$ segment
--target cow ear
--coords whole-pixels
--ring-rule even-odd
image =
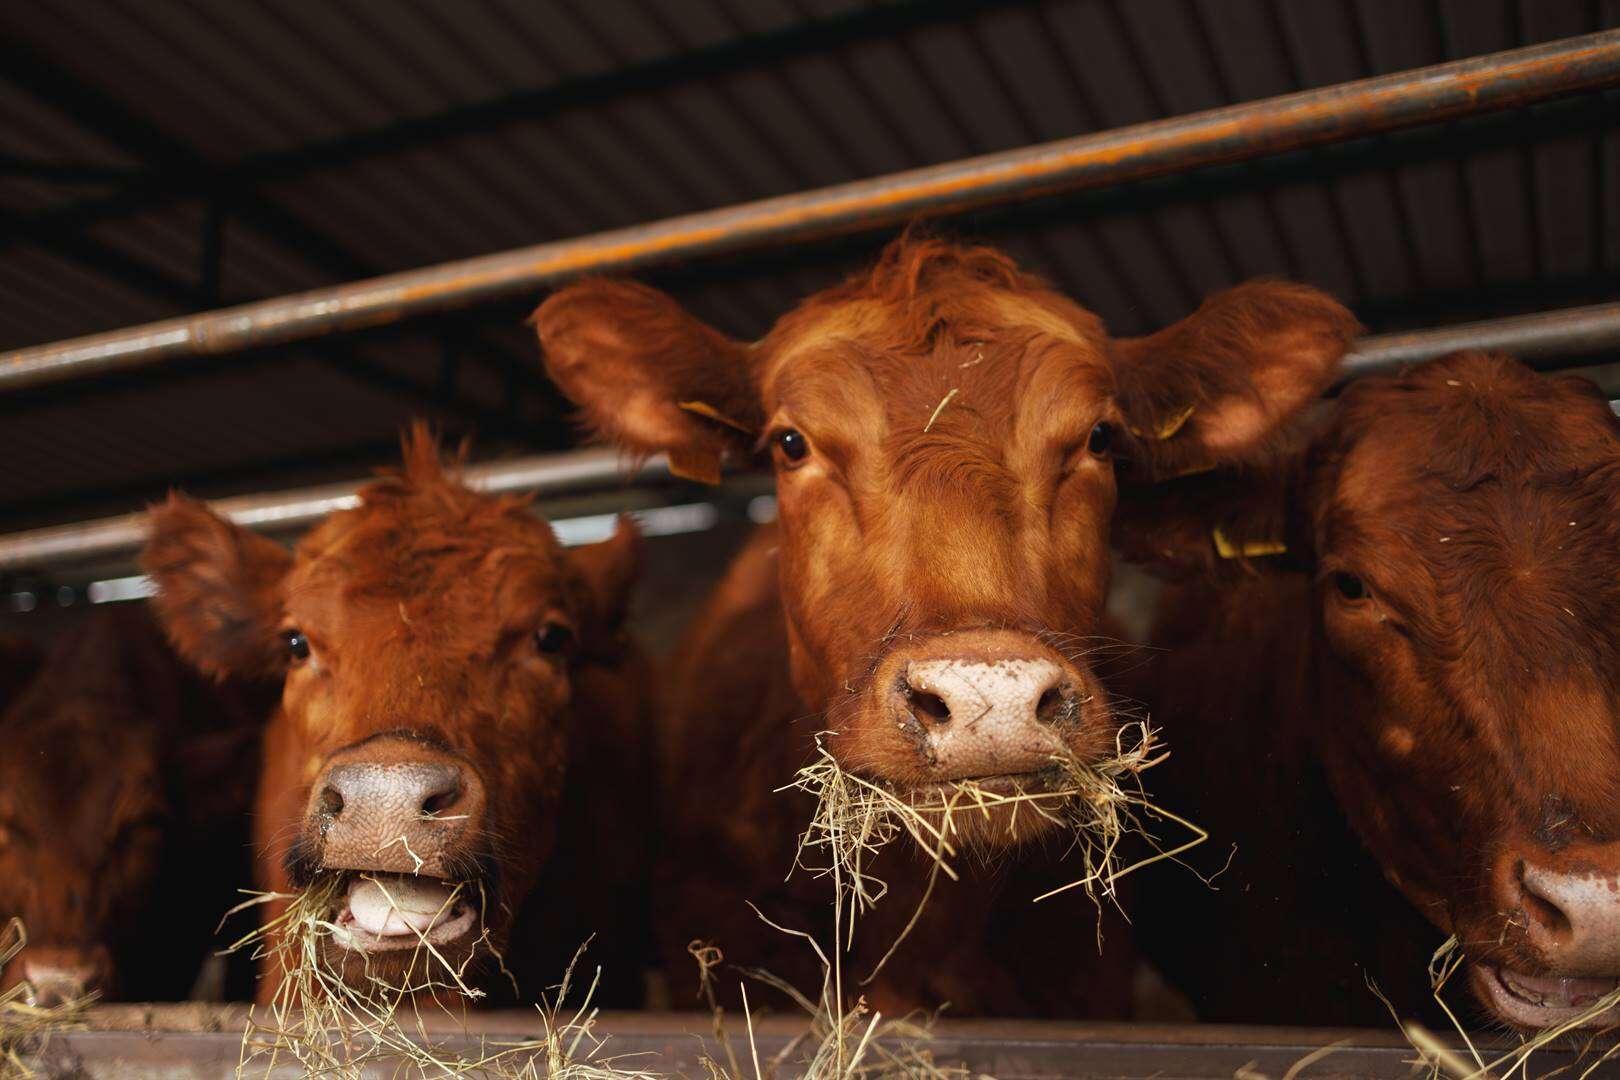
[[[1309,286],[1277,281],[1256,281],[1210,296],[1194,314],[1152,335],[1114,341],[1121,406],[1134,435],[1132,458],[1140,478],[1160,480],[1218,467],[1264,466],[1274,462],[1297,441],[1290,427],[1336,379],[1341,360],[1361,328],[1349,311],[1327,294]]]
[[[585,587],[588,598],[591,627],[597,634],[610,637],[616,634],[625,619],[635,583],[639,576],[643,560],[644,541],[640,530],[630,518],[620,515],[613,535],[607,540],[574,548],[568,552],[569,560]]]
[[[158,590],[151,602],[177,651],[199,669],[213,676],[268,677],[281,673],[285,665],[285,652],[278,637],[286,579],[293,557],[279,545],[226,520],[199,502],[173,493],[166,502],[151,508],[149,539],[141,563]]]
[[[763,420],[749,362],[750,347],[723,334],[683,310],[672,298],[645,286],[624,280],[596,279],[573,284],[548,298],[533,314],[547,372],[566,396],[580,406],[589,425],[606,439],[640,456],[666,451],[676,474],[711,483],[719,482],[721,460],[728,452],[740,454],[752,449]]]

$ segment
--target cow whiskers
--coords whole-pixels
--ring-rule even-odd
[[[54,1006],[35,1005],[33,988],[26,982],[21,982],[0,994],[0,1077],[28,1078],[38,1074],[29,1061],[38,1059],[52,1034],[82,1027],[84,1010],[96,999],[94,993]],[[0,971],[26,948],[27,936],[21,919],[11,918],[0,931]]]
[[[490,953],[505,972],[504,961],[485,933],[460,963],[452,963],[421,930],[402,975],[389,979],[373,969],[371,956],[364,957],[364,979],[353,985],[330,960],[334,936],[342,932],[334,918],[352,880],[352,874],[325,872],[298,893],[254,893],[225,916],[274,901],[285,901],[286,911],[235,942],[226,951],[252,949],[254,958],[271,957],[282,974],[274,1001],[251,1014],[243,1038],[238,1074],[264,1069],[267,1074],[291,1057],[307,1075],[361,1076],[374,1066],[405,1067],[429,1075],[475,1075],[499,1078],[543,1075],[574,1080],[649,1077],[649,1073],[622,1070],[600,1054],[604,1040],[591,1032],[597,1016],[590,1004],[597,984],[594,978],[582,1004],[570,1015],[562,1013],[579,955],[570,963],[554,998],[543,998],[538,1006],[544,1034],[539,1040],[505,1042],[471,1038],[448,1042],[442,1022],[430,1025],[423,1006],[456,1022],[464,1005],[485,995],[467,982],[467,969],[481,950]],[[432,922],[452,911],[466,886],[461,884],[451,890]],[[480,887],[479,908],[486,902]]]

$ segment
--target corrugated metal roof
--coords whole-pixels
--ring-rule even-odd
[[[478,0],[449,6],[432,0],[42,1],[0,9],[0,348],[16,347],[252,299],[1583,33],[1620,24],[1620,0],[892,0]],[[1613,92],[1165,183],[973,215],[953,226],[1004,244],[1128,334],[1180,317],[1206,292],[1261,273],[1294,276],[1334,290],[1378,330],[1611,298],[1620,292],[1620,137]],[[409,415],[432,415],[454,433],[477,427],[485,453],[569,443],[563,405],[541,377],[516,303],[379,332],[0,398],[0,529],[127,509],[176,482],[213,494],[352,472],[388,458],[393,433]],[[832,279],[882,238],[859,238],[660,271],[654,278],[732,333],[757,334],[794,299]]]

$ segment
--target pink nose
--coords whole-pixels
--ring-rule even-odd
[[[1559,865],[1523,858],[1515,863],[1523,907],[1528,917],[1525,934],[1547,963],[1564,975],[1614,975],[1620,972],[1620,847],[1606,845],[1581,853],[1584,857],[1558,861]]]
[[[902,660],[891,698],[896,715],[912,717],[920,730],[921,748],[935,778],[943,780],[1034,772],[1047,768],[1067,752],[1063,734],[1078,725],[1084,697],[1067,671],[1055,659],[1038,653],[998,655],[963,649],[952,638],[942,638],[937,644],[954,646],[945,651],[923,650]]]
[[[110,965],[105,948],[82,949],[39,946],[29,948],[20,959],[20,971],[23,979],[32,989],[32,1003],[41,1007],[51,1007],[79,999],[104,988]]]

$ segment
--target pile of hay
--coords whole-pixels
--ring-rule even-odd
[[[1117,902],[1116,887],[1121,878],[1152,863],[1176,857],[1205,841],[1208,834],[1190,822],[1150,803],[1141,785],[1141,774],[1166,759],[1156,732],[1146,720],[1125,723],[1116,735],[1115,753],[1096,763],[1063,756],[1053,759],[1047,785],[1040,792],[995,792],[969,780],[942,785],[927,801],[917,802],[880,783],[844,770],[825,745],[825,733],[817,738],[818,757],[782,789],[804,792],[816,798],[816,810],[800,839],[795,866],[818,876],[832,876],[839,905],[848,904],[848,932],[852,937],[856,918],[883,898],[889,886],[870,869],[876,855],[901,835],[909,836],[934,865],[918,913],[927,902],[939,874],[958,881],[955,864],[961,854],[963,825],[970,816],[1004,820],[1009,840],[1016,840],[1021,823],[1036,818],[1061,826],[1072,842],[1071,853],[1077,853],[1080,873],[1075,881],[1033,899],[1037,901],[1080,888],[1095,902]],[[1166,848],[1147,827],[1148,819],[1167,821],[1188,830],[1190,839]],[[1143,837],[1154,853],[1129,865],[1121,865],[1120,844],[1130,833]]]
[[[1529,1080],[1532,1056],[1539,1050],[1576,1033],[1593,1020],[1620,1005],[1620,987],[1598,999],[1576,1016],[1527,1038],[1522,1036],[1518,1045],[1487,1062],[1441,994],[1449,980],[1462,965],[1465,957],[1458,938],[1454,934],[1437,949],[1430,962],[1429,975],[1433,996],[1460,1037],[1469,1056],[1465,1058],[1420,1024],[1410,1021],[1402,1022],[1387,999],[1379,994],[1419,1057],[1416,1065],[1427,1070],[1428,1080],[1508,1080],[1516,1076]],[[1581,1071],[1569,1073],[1576,1080],[1583,1080],[1620,1053],[1620,1042],[1612,1039],[1620,1025],[1594,1030],[1578,1048],[1577,1061]],[[1590,1062],[1585,1061],[1605,1038],[1612,1044]],[[1564,1066],[1554,1072],[1561,1073],[1574,1067]]]
[[[425,937],[419,938],[402,979],[392,982],[373,975],[360,987],[349,985],[327,962],[327,945],[338,928],[333,920],[349,881],[349,874],[324,874],[308,888],[296,894],[255,894],[226,916],[272,901],[287,901],[286,912],[235,942],[227,951],[252,948],[254,959],[271,958],[282,975],[275,1000],[251,1016],[244,1034],[238,1072],[272,1072],[278,1064],[295,1061],[307,1075],[357,1076],[379,1065],[391,1075],[468,1076],[498,1078],[549,1077],[559,1080],[604,1080],[651,1077],[651,1073],[624,1070],[602,1055],[605,1041],[595,1035],[594,978],[578,1008],[564,1014],[581,948],[552,994],[537,1005],[542,1032],[538,1039],[513,1042],[479,1038],[472,1055],[445,1042],[442,1023],[429,1030],[428,1016],[465,1021],[465,1008],[485,995],[466,981],[466,965],[452,966]],[[487,937],[479,944],[500,960]],[[458,890],[445,900],[445,911],[455,904]]]
[[[29,1077],[36,1075],[25,1059],[41,1055],[52,1033],[83,1027],[83,1013],[96,997],[93,993],[70,1002],[48,1007],[34,1004],[34,990],[27,982],[20,982],[0,995],[0,1078]],[[0,933],[0,971],[26,948],[27,936],[21,919],[12,918]]]

